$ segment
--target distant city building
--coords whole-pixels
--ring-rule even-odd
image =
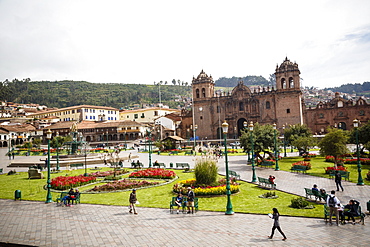
[[[120,116],[119,120],[129,120],[138,122],[143,123],[154,123],[154,121],[158,118],[166,115],[172,113],[180,112],[180,110],[174,109],[155,107],[151,107],[153,108],[147,108],[132,110],[120,110],[119,114]]]

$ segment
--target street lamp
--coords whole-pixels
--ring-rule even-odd
[[[108,149],[108,131],[106,131],[106,137],[107,135],[106,141],[106,145]]]
[[[285,125],[283,125],[282,129],[283,127],[283,137],[284,151],[284,157],[287,157],[286,150],[285,134]]]
[[[61,170],[60,169],[59,162],[59,141],[58,143],[59,132],[56,132],[56,138],[57,152],[57,171]]]
[[[245,121],[243,123],[244,128],[247,129],[248,127],[248,123],[249,122]],[[248,162],[252,161],[251,160],[250,157],[250,153],[249,149],[247,153],[248,157]]]
[[[193,147],[194,145],[194,150],[195,152],[196,142],[196,133],[198,126],[196,125],[194,125],[193,130],[193,134],[194,140],[193,140],[194,142]]]
[[[353,125],[356,131],[356,138],[357,156],[357,160],[358,176],[358,180],[357,185],[364,185],[364,184],[361,173],[361,164],[360,160],[359,143],[358,132],[359,120],[355,119],[353,121]]]
[[[251,156],[252,168],[252,182],[257,182],[257,180],[255,172],[254,155],[254,147],[253,132],[253,128],[254,126],[252,120],[249,125],[250,136],[251,146],[251,154],[252,158]]]
[[[52,136],[52,133],[50,129],[48,129],[48,131],[46,133],[46,137],[48,141],[47,140],[48,146],[48,152],[47,169],[47,194],[45,203],[51,203],[52,201],[51,189],[50,172],[50,140]]]
[[[187,134],[188,146],[190,146],[190,137],[189,136],[190,130],[191,129],[187,128]]]
[[[152,152],[151,145],[151,129],[149,129],[148,131],[147,129],[149,140],[149,145],[148,143],[149,148],[148,146],[149,152],[149,168],[153,167],[152,166],[151,157]]]
[[[225,215],[233,215],[234,213],[232,207],[231,199],[230,196],[231,196],[230,185],[229,175],[228,162],[227,147],[226,138],[228,131],[228,124],[225,120],[223,124],[222,123],[222,128],[224,137],[225,155],[226,176],[226,186],[227,202]]]
[[[279,170],[278,159],[278,153],[277,144],[276,135],[277,131],[276,127],[276,123],[273,124],[274,134],[274,149],[275,153],[274,151],[275,159],[275,170],[277,171]]]

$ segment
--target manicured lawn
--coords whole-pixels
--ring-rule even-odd
[[[322,177],[329,178],[329,174],[325,174],[325,172],[324,168],[331,166],[331,167],[335,165],[333,164],[335,163],[325,162],[325,158],[320,156],[311,159],[310,164],[311,162],[312,169],[308,170],[306,174]],[[286,157],[279,160],[279,164],[280,170],[289,171],[290,171],[291,165],[296,162],[300,161],[304,161],[302,157]],[[356,183],[357,183],[358,176],[357,165],[355,164],[345,164],[345,165],[350,173],[350,181]],[[370,169],[370,165],[362,165],[362,176],[363,180],[366,185],[370,185],[370,181],[366,179],[366,175]]]
[[[282,215],[300,216],[309,217],[322,217],[323,206],[319,204],[314,204],[315,209],[295,209],[289,207],[292,198],[297,197],[287,193],[276,191],[279,198],[275,199],[265,199],[257,197],[265,193],[270,190],[261,189],[254,184],[241,182],[241,191],[237,194],[231,196],[234,212],[261,214],[265,214],[270,213],[273,207],[277,207]],[[46,197],[46,191],[42,188],[46,183],[46,179],[38,180],[27,180],[28,175],[25,171],[16,175],[0,175],[0,197],[4,199],[14,199],[14,191],[18,189],[22,191],[22,200],[31,200],[44,201]],[[166,185],[145,189],[137,189],[137,196],[140,203],[139,207],[169,208],[169,204],[172,196],[176,196],[172,192],[172,188],[177,181]],[[123,192],[92,194],[81,194],[81,200],[83,203],[128,206],[129,191]],[[204,198],[203,196],[199,200],[199,209],[204,210],[217,211],[224,212],[226,207],[226,196]],[[182,170],[174,170],[179,177],[179,181],[195,177],[193,173],[183,173]],[[66,175],[67,172],[69,176],[78,175],[84,173],[84,169],[74,171],[52,174],[51,177],[62,176]],[[60,193],[51,193],[54,200],[59,197]],[[103,168],[104,171],[110,168]],[[123,177],[129,176],[125,174]],[[81,188],[82,192],[85,189]],[[44,174],[46,178],[46,172]],[[92,185],[87,187],[93,187]]]

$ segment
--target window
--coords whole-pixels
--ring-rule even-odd
[[[268,100],[266,103],[266,109],[270,109],[270,102]]]
[[[201,121],[203,118],[203,116],[200,116]]]
[[[75,113],[75,110],[72,110],[72,114]]]
[[[145,118],[145,114],[143,112],[141,115],[141,118]]]
[[[221,113],[221,109],[220,106],[217,106],[217,113]]]
[[[290,77],[289,80],[289,88],[294,88],[294,81],[292,77]]]
[[[281,87],[282,89],[286,89],[286,82],[285,78],[282,78],[281,81]]]
[[[289,114],[290,113],[290,109],[288,109],[285,111]]]
[[[200,97],[199,93],[199,89],[196,89],[196,98],[199,98]]]
[[[342,101],[338,101],[337,104],[338,107],[343,107],[343,102]]]
[[[322,113],[320,113],[319,116],[319,118],[324,118],[324,114]]]
[[[365,114],[365,113],[362,109],[359,113],[360,116],[364,116]]]
[[[127,118],[129,118],[129,115],[127,115]]]
[[[343,117],[344,116],[343,112],[339,112],[338,115],[339,117]]]
[[[138,118],[138,114],[134,114],[134,118],[137,119]]]
[[[239,102],[239,111],[244,111],[244,106],[243,102]]]
[[[158,111],[154,111],[154,116],[158,116]]]
[[[202,88],[202,97],[206,97],[205,88]]]

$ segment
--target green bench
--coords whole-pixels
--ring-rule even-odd
[[[178,151],[171,151],[170,150],[169,155],[176,155],[174,154],[178,155]]]
[[[319,191],[316,191],[308,188],[304,188],[305,190],[307,200],[309,196],[311,198],[313,195],[315,198],[315,202],[318,198],[321,201],[322,198],[325,202],[326,201],[327,195],[328,194],[323,194]]]
[[[184,169],[185,166],[187,168],[190,169],[190,165],[187,163],[176,163],[176,168],[181,167]]]
[[[57,205],[60,206],[62,205],[62,199],[69,194],[67,193],[69,192],[61,192],[60,197],[56,199]],[[77,203],[75,204],[80,203],[81,192],[80,194],[79,192],[79,194],[76,198],[72,199],[71,200],[73,205],[73,202]]]
[[[359,222],[357,223],[362,223],[360,224],[364,225],[364,220],[366,216],[361,210],[361,206],[358,206],[358,211],[359,215],[358,216],[354,216],[355,220],[358,219],[359,219]],[[324,208],[324,216],[325,222],[326,224],[330,216],[330,212],[329,208],[325,203]],[[339,221],[342,223],[346,223],[340,219]],[[336,216],[334,213],[332,217],[336,217]]]
[[[176,207],[177,210],[178,205],[175,203],[176,199],[176,197],[172,197],[172,199],[170,203],[170,213],[173,213]],[[186,203],[186,197],[183,197],[183,200],[181,205],[182,211],[182,213],[185,213],[186,211],[187,206]],[[194,207],[196,213],[198,210],[198,198],[194,198]]]
[[[291,169],[294,173],[294,171],[299,172],[306,173],[308,169],[308,167],[306,166],[298,165],[294,165]]]
[[[187,151],[186,150],[185,155],[191,155],[194,154],[190,151]]]
[[[155,163],[154,162],[153,167],[155,167],[162,168],[160,167],[166,168],[165,164],[163,163]]]
[[[258,177],[258,181],[260,186],[269,187],[273,188],[271,189],[276,189],[276,185],[275,183],[271,183],[269,180],[269,179],[264,178],[260,177]]]
[[[240,180],[240,174],[237,173],[237,172],[230,170],[228,172],[230,177],[231,176],[236,178],[236,179]]]
[[[143,168],[143,164],[141,162],[137,163],[138,162],[132,162],[131,164],[131,168]]]
[[[274,166],[274,162],[268,161],[264,161],[260,163],[259,166],[264,167],[270,167]]]
[[[83,167],[85,165],[82,163],[76,163],[74,164],[70,164],[70,167],[73,168]]]
[[[349,181],[349,178],[350,172],[346,171],[338,171],[341,175],[341,177],[348,181]],[[329,173],[329,178],[331,178],[335,177],[335,171],[333,171]]]

